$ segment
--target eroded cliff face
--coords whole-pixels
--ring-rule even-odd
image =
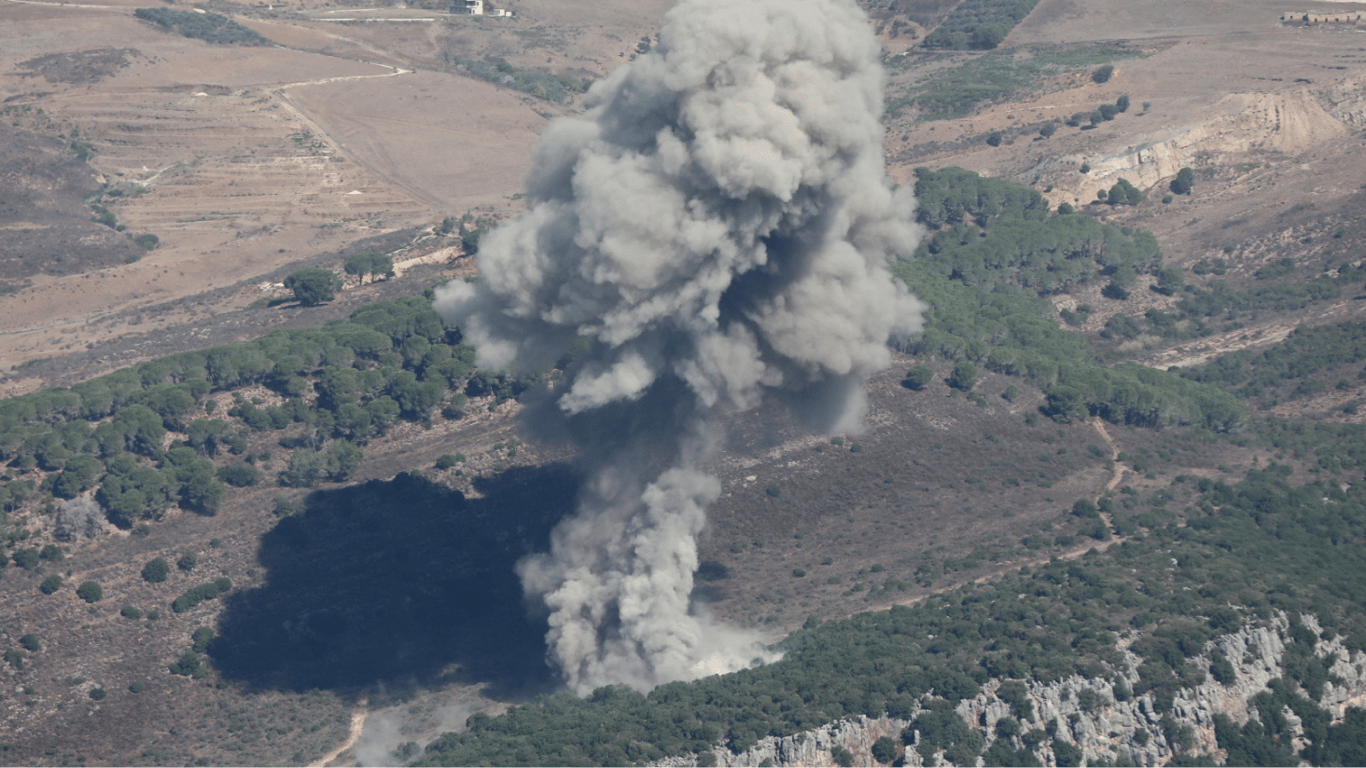
[[[1082,750],[1088,764],[1113,761],[1121,757],[1142,766],[1164,765],[1177,753],[1161,726],[1162,717],[1149,693],[1117,702],[1112,680],[1075,677],[1052,683],[1026,683],[1035,719],[1021,724],[1024,729],[1040,728],[1056,719],[1055,740],[1074,744]],[[1249,701],[1265,689],[1269,681],[1283,676],[1289,618],[1281,614],[1262,627],[1248,627],[1212,641],[1205,647],[1221,651],[1235,668],[1235,680],[1224,686],[1209,676],[1211,650],[1188,661],[1207,671],[1207,682],[1178,692],[1170,711],[1176,730],[1169,724],[1166,731],[1176,737],[1184,725],[1190,739],[1183,752],[1221,755],[1214,734],[1214,715],[1223,714],[1240,723],[1257,716]],[[891,717],[871,718],[860,716],[784,738],[766,737],[750,750],[736,755],[720,746],[711,753],[718,766],[836,766],[832,751],[839,746],[852,753],[855,765],[878,765],[871,752],[876,740],[887,735],[901,744],[901,733],[912,721]],[[1328,682],[1318,703],[1340,722],[1347,708],[1366,703],[1366,654],[1348,652],[1339,639],[1318,641],[1315,653],[1322,658],[1337,657],[1331,671],[1342,683]],[[994,695],[1000,684],[992,680],[977,697],[960,702],[955,710],[970,724],[982,729],[990,746],[997,720],[1011,716],[1011,706]],[[1125,650],[1130,671],[1124,678],[1130,689],[1138,680],[1139,657]],[[1057,765],[1051,743],[1047,741],[1034,752],[1045,765]],[[914,747],[906,746],[902,759],[907,767],[926,764]],[[698,755],[662,761],[665,766],[698,766]],[[1322,630],[1314,616],[1303,616],[1301,622],[1317,634]],[[1292,728],[1298,728],[1298,719],[1287,709],[1285,713]],[[947,765],[940,752],[937,765]]]
[[[1142,137],[1139,144],[1097,153],[1050,156],[1018,176],[1022,179],[1045,177],[1064,180],[1048,196],[1053,204],[1078,198],[1089,201],[1097,188],[1108,188],[1122,176],[1141,189],[1150,189],[1175,176],[1182,167],[1208,165],[1212,159],[1231,158],[1258,151],[1295,156],[1328,142],[1351,135],[1366,123],[1366,82],[1346,81],[1322,90],[1307,89],[1269,93],[1230,93],[1212,105],[1201,122],[1170,128]],[[1074,173],[1083,163],[1090,164],[1090,172],[1084,175]]]

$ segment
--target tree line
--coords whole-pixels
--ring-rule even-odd
[[[359,306],[348,318],[315,328],[276,331],[255,341],[170,355],[68,387],[55,387],[0,402],[0,458],[11,466],[0,486],[0,512],[55,498],[72,498],[91,489],[113,523],[126,528],[141,520],[156,519],[173,504],[203,514],[214,514],[226,496],[225,484],[243,486],[261,482],[272,460],[271,451],[248,452],[250,433],[278,432],[278,444],[290,452],[283,468],[274,471],[279,484],[305,487],[348,479],[360,465],[365,444],[402,420],[424,422],[440,411],[446,418],[460,418],[469,396],[516,397],[538,378],[474,369],[474,348],[445,326],[425,296]],[[236,390],[260,384],[278,397],[278,405],[251,401]],[[230,405],[220,410],[218,393],[231,393]],[[168,432],[180,437],[163,449]],[[11,545],[20,534],[7,532]]]

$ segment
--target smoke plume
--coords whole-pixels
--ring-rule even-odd
[[[883,171],[881,123],[883,82],[878,45],[854,0],[683,0],[666,15],[657,47],[591,87],[582,114],[553,120],[540,139],[527,183],[528,211],[483,238],[477,284],[454,282],[438,292],[437,308],[477,346],[481,367],[540,370],[575,355],[544,407],[529,409],[531,427],[575,441],[590,472],[577,514],[555,528],[550,552],[527,558],[518,566],[526,594],[548,611],[550,653],[575,691],[621,682],[645,690],[664,682],[729,671],[768,657],[754,634],[713,624],[690,603],[698,536],[720,484],[706,470],[722,419],[773,396],[783,398],[815,430],[848,430],[860,423],[865,379],[890,364],[889,339],[918,330],[922,306],[889,272],[888,259],[909,254],[918,240],[910,190],[893,188]]]

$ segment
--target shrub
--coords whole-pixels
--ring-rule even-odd
[[[1173,193],[1179,195],[1189,193],[1193,187],[1195,179],[1193,170],[1188,167],[1183,167],[1178,173],[1171,183],[1170,188]]]
[[[99,701],[107,697],[107,692],[101,688],[94,688],[89,691],[88,695],[92,700]]]
[[[1040,136],[1046,139],[1049,138],[1056,133],[1057,128],[1055,123],[1050,122],[1042,126],[1039,131]]]
[[[986,139],[986,143],[992,147],[996,147],[1000,146],[1003,140],[1003,135],[1001,131],[992,131]]]
[[[186,572],[193,571],[197,565],[198,561],[197,555],[193,553],[186,553],[176,563],[178,569]]]
[[[40,559],[40,551],[36,547],[22,550],[14,553],[12,557],[15,564],[27,570],[32,570],[38,566]]]
[[[129,685],[129,691],[133,693],[140,693],[146,689],[146,684],[142,681],[135,681]]]
[[[129,605],[123,607],[120,612],[120,615],[129,619],[138,620],[143,617],[142,611],[134,606]]]
[[[142,579],[150,583],[159,583],[165,581],[170,572],[170,567],[166,561],[161,557],[157,557],[145,564],[141,572]]]
[[[28,651],[35,653],[41,651],[41,643],[37,635],[29,633],[22,636],[19,641],[21,646]]]
[[[243,462],[239,462],[227,465],[217,470],[217,477],[223,482],[236,487],[247,487],[256,485],[262,477],[262,472],[254,465]]]
[[[807,574],[806,570],[802,568],[794,568],[792,572],[792,576],[796,578],[804,578]]]
[[[840,746],[834,746],[831,751],[831,756],[836,765],[848,768],[854,765],[854,757],[851,751],[844,747]]]
[[[780,485],[775,483],[766,488],[765,493],[770,497],[776,498],[780,496],[782,492]]]
[[[871,751],[872,756],[878,763],[889,764],[896,760],[896,743],[891,737],[883,736],[875,741],[872,746]]]
[[[192,650],[186,650],[178,660],[168,665],[168,669],[172,674],[190,677],[194,679],[201,679],[208,675],[208,669],[204,667],[199,654]]]
[[[54,574],[48,577],[40,584],[39,588],[42,593],[46,595],[51,595],[58,591],[62,585],[62,580],[60,576]]]
[[[434,465],[436,469],[441,470],[449,469],[464,460],[463,455],[444,454],[437,459]]]
[[[1113,65],[1105,64],[1093,71],[1091,78],[1096,84],[1102,84],[1108,82],[1113,75],[1115,69]]]
[[[12,667],[16,670],[23,671],[25,664],[25,659],[23,651],[16,649],[10,649],[4,652],[4,660]]]
[[[174,612],[183,613],[193,608],[206,600],[217,598],[223,593],[231,589],[233,583],[226,577],[222,577],[213,582],[202,584],[191,589],[174,600],[172,606]]]
[[[1084,162],[1080,168],[1080,173],[1087,174],[1091,170],[1091,166],[1087,163]]]
[[[103,598],[103,591],[101,585],[97,582],[92,580],[88,580],[79,585],[76,591],[78,596],[86,602],[92,604],[99,601]]]
[[[917,391],[923,390],[933,379],[934,375],[934,370],[928,364],[920,363],[909,368],[902,383],[904,387]]]
[[[956,363],[947,381],[948,385],[956,389],[967,391],[971,390],[976,384],[978,372],[974,364],[964,359]]]
[[[53,544],[48,544],[41,549],[40,554],[40,559],[54,562],[58,562],[64,560],[64,553],[60,546]]]

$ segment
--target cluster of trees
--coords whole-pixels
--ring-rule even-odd
[[[1075,674],[1106,681],[1108,693],[1091,693],[1092,706],[1152,693],[1159,712],[1168,712],[1177,689],[1204,681],[1207,672],[1189,659],[1205,651],[1209,640],[1251,623],[1265,626],[1277,611],[1316,614],[1328,637],[1338,636],[1353,650],[1366,649],[1366,562],[1358,556],[1361,537],[1366,536],[1366,491],[1323,482],[1292,488],[1288,468],[1272,466],[1234,485],[1183,476],[1148,501],[1155,513],[1140,517],[1125,544],[1072,561],[1055,561],[981,585],[969,585],[920,605],[857,615],[847,620],[808,625],[781,644],[786,653],[779,663],[693,682],[666,684],[646,695],[616,686],[600,689],[584,700],[565,693],[541,697],[502,716],[473,715],[464,733],[447,734],[430,745],[420,765],[577,765],[639,762],[704,750],[719,743],[741,752],[766,735],[789,735],[842,717],[886,714],[916,720],[926,751],[950,750],[953,764],[971,764],[985,749],[995,764],[1030,764],[1039,745],[1050,742],[1058,759],[1076,748],[1057,734],[1066,724],[1038,722],[1019,680],[1056,681]],[[1286,680],[1312,697],[1322,692],[1331,662],[1313,654],[1314,635],[1297,626],[1287,636]],[[961,699],[976,696],[991,679],[1007,681],[994,695],[1012,707],[1013,722],[990,734],[956,720],[951,708]],[[1117,642],[1121,627],[1139,634],[1129,648],[1143,660],[1131,671]],[[1344,749],[1343,733],[1308,731],[1314,748]],[[1165,510],[1179,496],[1191,503],[1184,518]],[[1209,674],[1225,678],[1229,670],[1216,662]],[[1172,739],[1179,742],[1179,730],[1171,720]],[[1137,673],[1133,686],[1120,674]]]
[[[1145,194],[1125,178],[1120,178],[1109,191],[1103,190],[1098,190],[1098,198],[1113,206],[1120,205],[1127,205],[1136,206],[1145,199]]]
[[[996,48],[1016,25],[1030,13],[1039,0],[963,0],[943,22],[940,26],[927,36],[922,44],[925,48],[950,50],[987,50]]]
[[[277,479],[285,485],[304,486],[349,478],[363,459],[363,445],[401,420],[424,421],[443,407],[452,419],[464,413],[466,393],[516,397],[539,378],[481,371],[474,381],[474,347],[460,343],[458,332],[448,331],[425,297],[412,297],[361,306],[346,319],[315,328],[278,331],[252,342],[171,355],[66,388],[56,387],[0,402],[0,459],[13,467],[0,484],[0,514],[36,500],[73,497],[92,488],[111,521],[125,529],[140,520],[156,519],[173,504],[204,514],[214,514],[227,494],[224,485],[250,485],[263,480],[270,452],[249,453],[247,434],[276,431],[279,444],[293,452]],[[225,414],[211,395],[260,384],[280,395],[280,405],[259,405],[236,394]],[[184,436],[163,450],[167,432]]]
[[[918,248],[915,259],[966,285],[992,286],[1001,283],[1012,283],[1044,293],[1059,292],[1105,275],[1116,283],[1132,283],[1138,274],[1160,268],[1163,255],[1151,233],[1104,224],[1089,216],[1049,215],[1047,202],[1037,191],[1021,184],[985,177],[960,168],[948,168],[937,171],[917,169],[918,220],[937,231]],[[1130,194],[1121,182],[1118,196],[1127,199]],[[1131,192],[1141,199],[1142,193],[1135,189]]]
[[[346,274],[358,276],[363,281],[367,275],[372,281],[378,277],[390,278],[394,276],[393,262],[392,257],[387,254],[378,252],[366,252],[353,255],[347,259],[344,265],[344,270]]]
[[[1312,381],[1315,374],[1342,366],[1366,361],[1366,323],[1350,321],[1331,325],[1297,328],[1284,340],[1262,351],[1242,350],[1225,354],[1203,365],[1180,370],[1180,374],[1187,379],[1216,385],[1228,389],[1243,398],[1261,397],[1292,389],[1291,395]]]
[[[918,168],[919,221],[938,230],[918,251],[913,261],[895,264],[894,273],[929,304],[924,331],[911,343],[911,352],[967,361],[998,373],[1021,377],[1049,391],[1046,413],[1060,420],[1091,414],[1119,423],[1156,427],[1187,423],[1226,432],[1242,422],[1243,412],[1235,398],[1213,386],[1196,386],[1177,375],[1136,366],[1108,367],[1100,363],[1082,336],[1058,327],[1052,305],[1037,295],[1106,276],[1117,289],[1126,290],[1140,272],[1161,272],[1162,255],[1151,233],[1113,227],[1081,215],[1050,215],[1042,195],[1024,185],[982,177],[957,167],[934,171]]]
[[[135,17],[158,25],[187,37],[200,39],[212,44],[267,45],[269,41],[254,31],[220,14],[162,8],[140,8],[135,10]]]
[[[1159,280],[1152,290],[1169,295],[1182,294],[1173,311],[1150,309],[1145,312],[1146,325],[1131,317],[1120,315],[1113,316],[1101,335],[1107,339],[1117,335],[1131,339],[1142,333],[1148,333],[1169,340],[1180,340],[1210,335],[1222,330],[1212,322],[1216,317],[1225,321],[1224,331],[1239,327],[1236,323],[1241,314],[1263,310],[1283,311],[1301,309],[1314,302],[1334,299],[1341,295],[1340,286],[1366,278],[1359,270],[1341,270],[1335,278],[1317,277],[1305,283],[1287,282],[1258,285],[1246,290],[1235,289],[1224,281],[1214,280],[1202,286],[1185,284],[1179,269],[1169,268],[1157,270]],[[1215,265],[1207,268],[1212,272],[1223,268]],[[1105,291],[1119,286],[1113,282]]]
[[[297,301],[304,306],[314,306],[335,299],[336,291],[342,287],[342,280],[330,270],[322,268],[305,268],[288,275],[283,282],[286,289],[293,292]],[[350,274],[351,261],[347,260],[347,270]],[[364,266],[368,268],[371,265],[367,262]]]
[[[577,94],[586,92],[592,83],[592,79],[581,79],[566,75],[558,75],[521,69],[500,58],[487,58],[482,60],[453,57],[447,54],[445,62],[471,75],[549,101],[561,103],[568,102]]]
[[[1120,96],[1114,104],[1108,103],[1102,104],[1090,112],[1079,112],[1072,115],[1066,120],[1066,124],[1071,127],[1082,127],[1084,123],[1092,127],[1096,126],[1103,122],[1112,120],[1119,114],[1127,111],[1131,103],[1130,97],[1126,94]],[[1096,71],[1093,75],[1094,80],[1099,73],[1106,72],[1105,80],[1098,80],[1099,83],[1109,79],[1108,73],[1113,71],[1113,66],[1107,64]]]

